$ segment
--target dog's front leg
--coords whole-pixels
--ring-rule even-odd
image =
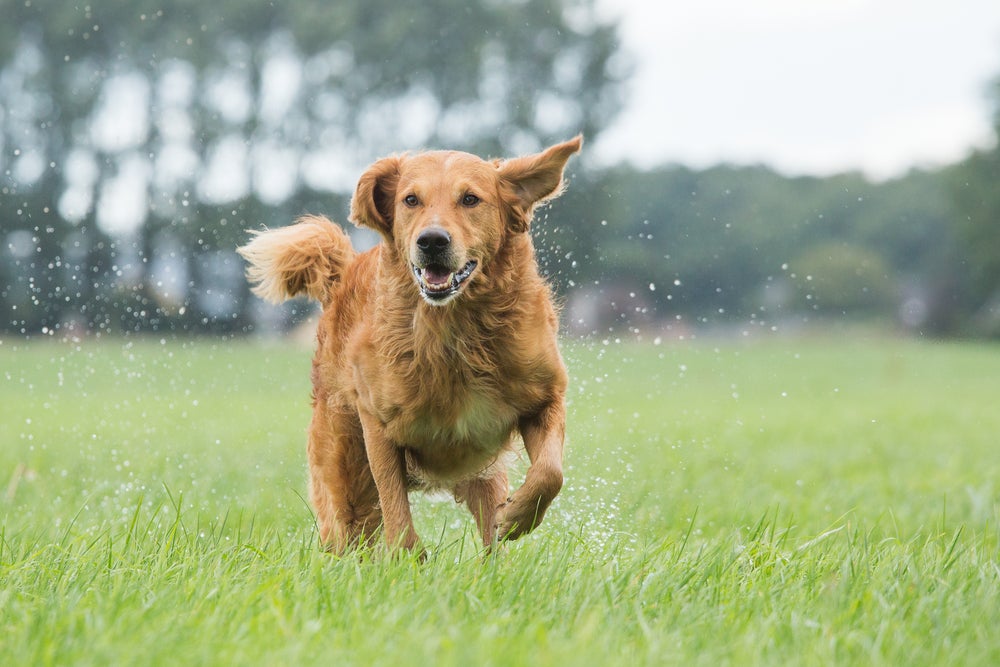
[[[387,437],[381,423],[371,415],[361,411],[360,415],[369,465],[378,493],[383,519],[383,527],[386,541],[390,549],[404,548],[411,550],[417,547],[419,540],[414,527],[406,487],[406,475],[404,450],[394,445]]]
[[[522,419],[519,425],[530,464],[523,484],[498,511],[496,537],[500,539],[515,539],[529,532],[540,523],[546,510],[560,490],[563,482],[562,460],[565,425],[565,406],[560,396],[535,416]]]

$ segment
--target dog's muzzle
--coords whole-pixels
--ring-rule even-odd
[[[429,227],[420,233],[415,242],[415,255],[412,267],[418,286],[424,299],[435,305],[442,305],[458,294],[477,266],[477,262],[473,260],[468,261],[463,265],[457,266],[461,260],[456,257],[450,234],[442,227]]]
[[[442,305],[456,295],[470,277],[476,268],[478,263],[474,260],[470,260],[457,271],[453,271],[442,265],[429,263],[426,267],[412,266],[415,277],[422,296],[430,303],[437,305]]]

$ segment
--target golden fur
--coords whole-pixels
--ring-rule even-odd
[[[351,204],[351,221],[380,232],[383,243],[364,253],[355,253],[342,229],[322,217],[307,217],[290,226],[258,233],[240,252],[249,261],[248,275],[258,295],[276,302],[302,293],[323,303],[312,372],[313,413],[308,436],[310,493],[323,543],[336,553],[370,540],[381,525],[390,548],[419,548],[406,491],[417,488],[444,488],[469,507],[487,548],[498,539],[514,539],[535,528],[561,487],[567,375],[557,347],[557,316],[547,284],[539,274],[528,228],[536,204],[561,194],[563,167],[582,144],[579,137],[531,156],[489,162],[463,152],[441,151],[388,157],[374,163],[360,179]],[[505,462],[519,433],[530,462],[523,485],[510,498]]]

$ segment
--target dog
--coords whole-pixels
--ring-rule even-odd
[[[323,304],[311,374],[313,415],[308,430],[309,491],[323,547],[336,553],[376,543],[379,528],[390,550],[424,551],[412,521],[408,490],[447,490],[470,510],[485,548],[521,537],[535,528],[562,487],[567,373],[557,345],[558,317],[550,288],[538,270],[529,227],[537,206],[562,194],[565,164],[583,146],[581,136],[528,156],[488,161],[461,151],[436,151],[395,155],[378,160],[362,174],[351,200],[349,221],[380,233],[381,243],[358,254],[341,228],[321,216],[306,216],[290,226],[257,232],[238,252],[248,261],[247,276],[257,295],[274,303],[303,294]],[[510,496],[507,466],[519,435],[530,462],[522,485]]]

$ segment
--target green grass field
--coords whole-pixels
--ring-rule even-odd
[[[367,552],[340,559],[319,552],[305,493],[304,431],[309,418],[309,350],[278,343],[167,340],[0,343],[0,654],[7,665],[311,665],[746,665],[994,665],[1000,657],[1000,346],[831,337],[750,342],[568,343],[565,350],[572,377],[565,487],[539,530],[487,560],[478,553],[471,519],[452,500],[414,496],[415,519],[431,555],[426,564]]]

